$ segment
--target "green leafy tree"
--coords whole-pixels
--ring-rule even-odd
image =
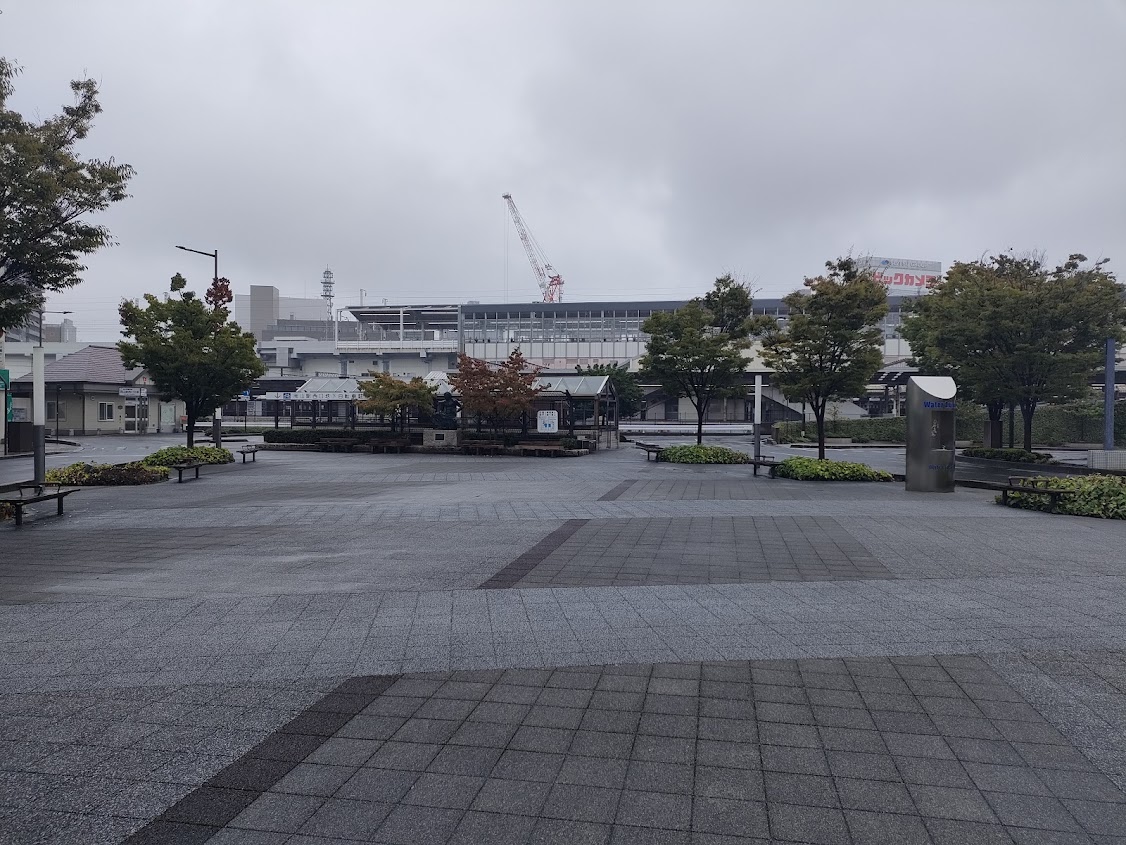
[[[1010,403],[1021,407],[1025,450],[1032,449],[1032,422],[1038,405],[1048,402],[1062,402],[1087,396],[1092,375],[1102,362],[1106,338],[1121,338],[1124,319],[1123,288],[1105,268],[1106,258],[1088,265],[1086,257],[1075,253],[1059,266],[1049,269],[1039,257],[994,256],[984,261],[955,263],[929,295],[915,303],[900,332],[911,345],[914,358],[926,372],[953,375],[961,391],[986,406],[991,421],[1000,421],[1004,407]]]
[[[831,400],[852,399],[862,393],[882,362],[882,330],[878,325],[887,312],[886,289],[852,259],[847,257],[826,263],[827,273],[804,281],[806,291],[795,291],[782,299],[790,311],[785,326],[772,331],[763,338],[763,361],[774,370],[772,379],[790,401],[802,401],[810,407],[816,419],[819,459],[825,459],[825,412]]]
[[[507,359],[497,365],[459,353],[458,372],[450,375],[449,381],[456,391],[463,410],[463,415],[473,415],[488,423],[498,436],[506,426],[524,416],[532,407],[534,398],[544,388],[533,386],[540,369],[529,364],[518,347],[513,349]]]
[[[697,444],[702,444],[703,424],[713,399],[746,394],[743,378],[747,360],[743,352],[750,347],[750,336],[767,323],[752,317],[752,298],[749,290],[728,275],[716,279],[712,290],[705,297],[695,299],[676,311],[654,314],[645,321],[642,330],[650,336],[646,353],[640,360],[640,366],[646,377],[659,383],[668,395],[688,398],[697,414]]]
[[[402,381],[386,373],[369,374],[369,379],[360,382],[359,386],[366,398],[358,403],[358,408],[365,413],[384,415],[390,418],[393,432],[398,424],[399,431],[407,431],[412,410],[422,420],[428,419],[432,416],[436,391],[420,377],[415,377],[407,381]]]
[[[228,280],[223,278],[213,280],[203,300],[186,288],[186,280],[179,273],[171,279],[170,296],[162,300],[151,294],[144,295],[145,305],[127,299],[118,307],[125,339],[117,344],[126,367],[144,366],[160,392],[162,401],[182,400],[186,406],[188,446],[194,445],[194,427],[196,420],[248,388],[267,369],[257,355],[255,337],[229,320],[228,304],[233,300]]]
[[[20,325],[42,306],[45,292],[62,290],[79,283],[83,257],[113,242],[109,230],[84,219],[91,213],[100,211],[127,197],[126,186],[134,169],[109,160],[83,159],[74,148],[90,133],[95,116],[101,112],[96,81],[89,79],[70,83],[76,103],[63,109],[61,114],[39,122],[27,120],[7,106],[19,68],[11,61],[0,56],[0,331]]]
[[[618,419],[622,419],[632,417],[641,411],[643,392],[637,374],[630,371],[628,364],[619,364],[615,362],[608,364],[599,364],[586,367],[577,366],[575,371],[581,375],[608,376],[617,396]]]

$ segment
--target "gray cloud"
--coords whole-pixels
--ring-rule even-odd
[[[135,0],[0,0],[0,51],[24,64],[15,106],[47,115],[63,102],[67,80],[87,72],[102,82],[105,109],[87,150],[135,164],[134,197],[105,217],[121,244],[91,259],[85,283],[51,305],[74,310],[85,339],[113,337],[116,299],[158,289],[178,270],[203,284],[208,263],[172,250],[175,243],[220,251],[222,271],[240,291],[253,282],[275,284],[287,295],[315,294],[323,265],[332,264],[343,302],[359,291],[393,300],[503,300],[520,301],[538,294],[499,195],[510,190],[566,282],[566,299],[695,295],[726,269],[751,277],[768,293],[788,292],[829,258],[848,250],[950,261],[1004,249],[1044,249],[1053,260],[1073,249],[1122,261],[1126,253],[1126,60],[1120,48],[1126,28],[1122,2],[864,3],[631,2],[499,3],[198,2],[176,6]]]

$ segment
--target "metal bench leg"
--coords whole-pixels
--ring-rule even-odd
[[[15,507],[15,524],[17,527],[22,526],[23,518],[23,505],[19,503],[13,503]]]
[[[57,514],[61,516],[64,512],[64,497],[60,495],[57,500]]]

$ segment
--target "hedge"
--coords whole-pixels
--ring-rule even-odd
[[[119,464],[96,464],[79,462],[66,467],[47,470],[45,480],[48,482],[79,486],[118,486],[148,484],[166,480],[169,476],[169,470],[165,467],[148,467],[138,462]]]
[[[397,440],[407,436],[414,442],[421,443],[421,432],[393,433],[388,429],[373,430],[338,428],[314,428],[298,428],[272,429],[265,431],[262,436],[265,443],[313,445],[326,438],[348,438],[363,443],[385,440]]]
[[[211,446],[198,446],[194,447],[180,446],[162,448],[140,460],[142,464],[149,467],[168,467],[175,464],[188,463],[220,464],[229,463],[235,461],[233,455],[228,449]]]
[[[1038,408],[1033,418],[1033,442],[1050,446],[1070,443],[1102,441],[1103,414],[1101,407],[1088,403],[1072,403],[1063,405],[1046,405]],[[906,417],[875,417],[870,418],[826,420],[826,436],[851,437],[856,443],[873,441],[899,443],[906,442]],[[958,440],[981,441],[987,415],[983,407],[969,403],[959,403],[956,415],[956,436]],[[800,422],[775,423],[773,429],[776,442],[785,443],[798,441],[803,427]],[[1115,442],[1117,446],[1126,446],[1126,401],[1115,404]],[[1018,408],[1014,418],[1013,444],[1023,444],[1023,420]],[[816,423],[810,418],[804,426],[808,439],[816,439]],[[1008,412],[1003,415],[1003,442],[1008,442]]]
[[[962,451],[964,457],[1024,463],[1053,464],[1057,463],[1050,454],[1028,451],[1022,449],[992,448],[969,448]]]
[[[704,464],[741,464],[751,462],[750,456],[745,453],[719,446],[685,445],[666,447],[660,451],[659,456],[660,461],[675,463]]]
[[[878,470],[861,463],[804,457],[792,457],[781,462],[776,468],[777,477],[799,480],[854,481],[870,482],[875,481],[893,481],[892,475],[882,470]]]
[[[1076,494],[1058,497],[1057,513],[1112,519],[1126,519],[1126,476],[1088,475],[1087,476],[1037,477],[1026,482],[1056,489],[1076,490]],[[1008,497],[1009,506],[1026,509],[1044,511],[1049,510],[1051,497],[1028,492],[1009,492]],[[1002,497],[998,495],[996,501],[1002,504]]]

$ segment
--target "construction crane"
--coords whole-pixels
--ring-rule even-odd
[[[561,275],[557,273],[546,256],[542,248],[530,233],[510,194],[505,193],[502,197],[506,202],[518,233],[543,295],[543,302],[562,302],[562,288],[564,281]]]

